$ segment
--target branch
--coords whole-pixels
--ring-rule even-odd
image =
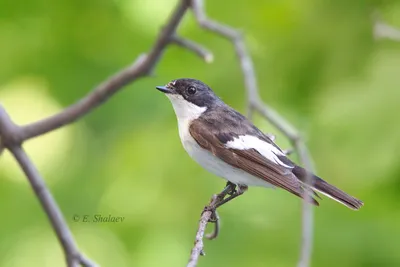
[[[175,43],[177,45],[185,48],[193,52],[203,59],[206,63],[212,63],[214,59],[214,57],[212,53],[206,49],[194,42],[190,40],[182,38],[176,35],[174,35],[171,40],[171,42]]]
[[[371,15],[371,17],[373,24],[373,37],[377,40],[384,39],[388,39],[394,41],[400,41],[400,29],[399,29],[384,22],[380,13],[378,10],[374,10]]]
[[[374,24],[373,32],[375,39],[387,39],[395,41],[400,41],[400,29],[396,28],[381,21],[377,20]]]
[[[88,95],[81,99],[76,103],[70,106],[59,113],[49,117],[22,127],[20,139],[25,140],[41,135],[73,122],[85,115],[103,103],[123,87],[139,78],[143,77],[149,74],[153,69],[162,55],[166,47],[171,41],[177,28],[188,8],[190,3],[190,0],[181,0],[170,18],[168,23],[160,33],[150,52],[146,55],[140,55],[134,64],[118,72],[92,90]]]
[[[43,179],[30,159],[22,148],[21,145],[13,142],[12,138],[7,139],[3,137],[9,137],[15,131],[20,129],[13,123],[8,115],[0,104],[0,133],[2,133],[2,137],[3,145],[9,149],[15,158],[30,182],[32,188],[46,213],[57,236],[57,237],[63,248],[68,266],[79,266],[79,265],[91,267],[97,266],[96,264],[88,259],[79,251],[77,246],[62,214],[54,199],[45,184]]]
[[[192,0],[192,8],[197,22],[200,26],[221,36],[229,40],[234,46],[244,77],[244,82],[247,94],[248,104],[248,117],[251,118],[255,110],[259,113],[289,139],[298,155],[301,163],[305,169],[312,171],[311,160],[305,145],[296,129],[283,118],[274,110],[262,101],[259,92],[252,60],[247,50],[242,36],[239,31],[218,22],[209,19],[206,14],[203,0]],[[298,267],[305,267],[309,266],[312,249],[313,223],[313,217],[312,208],[308,201],[312,198],[308,194],[304,193],[304,197],[302,212],[302,242]],[[310,177],[306,177],[306,182],[310,181]]]
[[[201,216],[199,223],[198,231],[197,231],[195,239],[194,246],[191,252],[191,254],[187,267],[194,267],[196,266],[200,256],[201,256],[205,255],[204,248],[203,239],[207,224],[210,222],[213,212],[210,210],[205,208]],[[214,195],[209,204],[208,207],[214,206],[217,202],[217,195]]]
[[[233,43],[234,47],[240,63],[244,77],[245,88],[246,88],[248,95],[248,100],[252,99],[250,98],[253,93],[257,94],[257,82],[251,58],[248,54],[244,41],[240,32],[227,26],[209,19],[205,13],[204,2],[203,0],[192,0],[192,8],[197,22],[201,27],[213,32],[227,39]]]
[[[261,115],[285,135],[290,141],[299,158],[301,165],[312,173],[314,169],[312,165],[312,161],[307,148],[298,131],[274,110],[263,102],[262,101],[257,91],[256,94],[252,95],[250,99],[250,112],[257,111]],[[302,233],[300,255],[297,265],[299,267],[308,267],[310,264],[310,260],[312,251],[313,233],[313,210],[310,204],[311,197],[305,190],[303,195],[302,214]],[[311,184],[309,174],[305,180],[305,184]]]
[[[213,232],[205,237],[209,239],[214,239],[218,236],[219,232],[219,217],[216,208],[217,206],[227,195],[232,193],[236,186],[234,184],[228,183],[222,192],[218,194],[213,196],[210,202],[204,209],[201,216],[198,229],[197,231],[193,249],[192,249],[189,261],[186,267],[195,267],[197,264],[200,256],[205,256],[204,248],[203,239],[207,224],[211,222],[215,223],[215,227]]]
[[[68,266],[78,266],[78,264],[82,264],[84,266],[96,266],[96,264],[92,262],[80,253],[71,233],[69,230],[61,212],[57,206],[56,202],[44,183],[43,179],[24,150],[23,150],[21,146],[16,146],[9,149],[26,175],[37,197],[41,203],[44,209],[47,214],[59,240],[66,254]]]
[[[76,121],[87,114],[95,108],[102,104],[126,85],[144,76],[150,74],[164,52],[167,45],[174,41],[175,32],[190,4],[190,0],[180,0],[168,22],[159,35],[148,55],[140,55],[132,65],[115,74],[92,90],[91,92],[74,104],[66,108],[62,111],[56,114],[33,123],[22,126],[15,125],[0,103],[0,154],[5,149],[9,149],[27,177],[34,191],[50,221],[52,227],[63,249],[68,267],[86,266],[91,267],[98,266],[96,264],[84,256],[79,250],[64,218],[56,202],[36,168],[23,149],[21,144],[26,140],[44,134]],[[191,50],[199,50],[200,47],[191,42],[180,40],[181,45]],[[210,54],[206,54],[205,59],[210,59]]]
[[[68,266],[97,266],[83,255],[79,251],[71,233],[60,210],[37,170],[26,154],[22,147],[24,141],[49,132],[69,124],[81,118],[97,107],[104,103],[112,96],[126,85],[140,78],[151,74],[166,48],[170,43],[174,43],[192,51],[203,58],[207,63],[213,60],[212,54],[200,46],[191,41],[177,37],[176,30],[190,5],[200,26],[224,37],[233,43],[244,75],[245,86],[248,98],[248,112],[249,118],[255,110],[262,115],[290,139],[305,168],[311,170],[310,161],[307,151],[296,130],[267,105],[263,103],[259,95],[253,64],[240,33],[236,30],[208,19],[205,13],[202,0],[180,0],[177,6],[165,27],[163,28],[149,53],[140,55],[133,64],[115,74],[95,88],[79,101],[56,114],[33,123],[21,126],[15,125],[0,104],[0,154],[5,149],[9,149],[26,175],[33,189],[48,217],[64,251]],[[213,200],[208,209],[203,212],[196,238],[195,246],[192,251],[189,266],[195,266],[200,255],[204,255],[202,242],[206,225],[210,220],[216,224],[213,234],[206,236],[211,239],[216,238],[219,232],[219,219],[215,209]],[[303,247],[301,260],[299,266],[308,266],[309,256],[311,252],[312,230],[312,214],[309,206],[304,203],[303,214]],[[223,199],[227,193],[223,192],[216,196]],[[210,211],[210,207],[214,207],[214,210]]]

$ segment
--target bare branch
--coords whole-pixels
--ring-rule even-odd
[[[233,194],[236,186],[230,183],[229,182],[222,192],[218,194],[213,196],[210,202],[204,209],[201,216],[198,229],[196,235],[193,249],[192,249],[189,261],[187,267],[196,267],[200,256],[205,256],[204,248],[203,239],[206,228],[208,222],[214,222],[215,226],[214,230],[211,234],[206,236],[207,238],[212,239],[217,238],[219,231],[219,217],[216,208],[221,201],[223,201],[225,197],[229,194]]]
[[[257,111],[287,137],[291,142],[299,158],[301,165],[312,173],[314,169],[311,163],[311,158],[305,145],[296,129],[284,119],[273,109],[264,103],[263,103],[258,94],[255,95],[254,102],[250,104],[250,108]],[[297,267],[308,267],[310,264],[310,260],[312,251],[313,233],[313,207],[309,204],[311,196],[304,191],[303,199],[302,216],[302,238],[300,256]],[[311,184],[311,177],[308,175],[305,180],[305,184]]]
[[[388,39],[394,41],[400,41],[400,29],[390,25],[384,22],[380,13],[378,10],[374,10],[371,14],[371,17],[373,25],[373,37],[377,40],[384,39]]]
[[[314,223],[313,218],[313,207],[310,203],[311,203],[311,196],[304,190],[303,196],[302,211],[302,234],[300,256],[297,267],[306,267],[310,266],[310,261],[312,252],[313,236]],[[294,140],[294,147],[298,154],[301,163],[305,169],[310,171],[305,178],[306,184],[311,184],[311,174],[310,172],[314,169],[306,145],[299,139]]]
[[[170,18],[168,23],[160,33],[153,47],[148,55],[140,56],[133,65],[122,70],[105,81],[96,87],[87,95],[74,104],[65,109],[59,113],[49,117],[22,127],[22,139],[25,140],[38,136],[71,123],[85,115],[104,102],[126,85],[141,77],[148,75],[152,70],[162,55],[166,46],[170,43],[171,39],[190,4],[190,0],[181,0]]]
[[[297,131],[277,113],[262,101],[259,94],[256,78],[252,61],[240,32],[234,29],[207,18],[202,0],[180,0],[176,8],[148,54],[140,55],[133,64],[115,74],[95,88],[79,101],[56,114],[28,125],[18,126],[13,123],[0,104],[0,155],[3,149],[9,149],[26,175],[33,189],[48,217],[64,251],[68,266],[73,267],[81,265],[86,266],[97,266],[79,251],[71,233],[59,208],[40,175],[22,147],[22,143],[26,140],[49,132],[78,120],[103,103],[129,83],[147,75],[151,74],[166,48],[171,42],[194,52],[208,62],[212,61],[213,55],[198,44],[177,36],[176,30],[187,10],[191,6],[199,26],[216,33],[232,42],[243,72],[248,101],[248,114],[250,118],[254,110],[258,112],[290,139],[302,163],[306,169],[311,170],[310,158],[304,144],[301,140]],[[245,191],[231,193],[229,185],[219,194],[213,198],[202,214],[200,221],[195,243],[188,266],[196,266],[200,255],[204,255],[203,240],[205,229],[208,222],[215,222],[214,231],[205,237],[212,239],[217,238],[220,227],[218,214],[216,210],[217,204],[225,203],[243,193]],[[301,257],[299,267],[308,267],[312,245],[312,210],[305,199],[303,209],[303,237]],[[227,194],[231,194],[228,198],[224,199]],[[306,194],[304,198],[310,198]]]
[[[78,266],[78,264],[82,264],[84,266],[98,266],[80,253],[71,233],[63,216],[53,197],[47,188],[41,176],[21,146],[15,146],[10,148],[10,150],[27,177],[36,195],[49,218],[53,228],[66,254],[68,266]]]
[[[191,254],[187,267],[194,267],[196,266],[200,256],[205,255],[204,248],[203,239],[206,228],[206,227],[212,216],[212,212],[211,210],[207,210],[205,209],[202,214],[199,223],[198,231],[197,231],[195,239],[194,246],[191,252]],[[214,206],[217,201],[217,197],[215,194],[212,199],[209,205],[210,206]]]
[[[232,28],[212,20],[207,17],[204,6],[204,0],[192,0],[192,8],[197,21],[200,26],[221,36],[227,39],[233,43],[237,56],[239,60],[244,77],[244,81],[248,100],[248,117],[251,118],[254,111],[258,112],[267,120],[286,136],[291,142],[295,149],[304,168],[312,172],[311,160],[306,148],[297,130],[284,119],[274,110],[263,102],[260,97],[256,78],[252,60],[247,51],[244,40],[240,32]],[[312,206],[308,204],[311,197],[305,192],[302,211],[303,216],[302,223],[302,243],[300,257],[298,264],[299,267],[308,267],[312,250],[313,222]],[[311,181],[310,177],[306,177],[306,184]]]
[[[214,59],[214,57],[212,53],[198,44],[190,40],[174,35],[170,41],[176,44],[193,52],[203,59],[206,63],[212,63]]]
[[[174,35],[179,24],[188,9],[190,2],[189,0],[181,0],[164,28],[160,33],[153,47],[148,55],[140,55],[133,65],[126,68],[117,73],[97,87],[85,97],[59,113],[36,122],[23,126],[18,126],[14,124],[7,113],[0,104],[0,153],[5,148],[9,149],[17,161],[27,177],[49,220],[63,248],[68,267],[86,266],[91,267],[98,266],[87,258],[79,251],[66,222],[55,200],[46,186],[38,171],[25,152],[22,147],[23,141],[49,132],[75,121],[103,103],[124,86],[129,83],[139,78],[150,74]]]
[[[54,230],[63,248],[68,265],[69,266],[77,266],[81,265],[86,266],[93,267],[97,265],[89,260],[79,251],[65,220],[56,202],[47,188],[41,176],[19,143],[11,143],[18,141],[13,138],[14,133],[21,129],[13,123],[8,115],[0,104],[0,131],[5,146],[10,150],[28,179],[35,193],[47,215]]]
[[[292,154],[294,151],[294,149],[290,148],[292,149],[285,149],[282,151],[286,156],[287,154],[287,156]]]
[[[247,51],[244,41],[240,32],[227,26],[209,19],[205,13],[204,2],[203,0],[192,0],[192,8],[196,19],[199,25],[204,28],[208,30],[216,33],[224,37],[230,41],[234,44],[235,51],[239,59],[242,70],[244,77],[245,87],[247,91],[247,96],[250,104],[253,96],[258,94],[257,86],[257,82],[253,66],[252,61]],[[248,116],[251,117],[251,110],[249,105],[248,110]]]
[[[375,20],[373,31],[375,39],[387,39],[395,41],[400,41],[400,29],[397,28],[387,24],[381,21],[377,20],[376,22]]]

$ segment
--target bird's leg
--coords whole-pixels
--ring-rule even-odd
[[[236,184],[234,184],[228,181],[225,187],[222,192],[217,195],[218,200],[222,201],[225,197],[227,195],[231,195],[235,193],[236,191]]]
[[[247,191],[248,187],[245,185],[238,185],[238,189],[232,192],[229,197],[223,199],[217,203],[216,202],[215,209],[232,200],[237,197],[241,195],[246,191]]]
[[[228,182],[226,186],[222,192],[214,196],[213,199],[210,204],[204,208],[203,212],[207,211],[211,211],[213,213],[212,214],[209,221],[211,222],[215,222],[219,219],[216,213],[216,209],[237,197],[243,194],[249,188],[245,185],[240,185],[236,186],[236,185],[230,182]],[[225,196],[230,195],[227,197]],[[238,189],[235,188],[238,187]]]
[[[236,185],[230,182],[229,181],[226,185],[226,186],[222,192],[216,195],[214,195],[209,205],[204,208],[203,213],[207,211],[211,212],[208,222],[214,223],[215,225],[214,229],[212,233],[206,235],[206,238],[211,239],[209,240],[214,239],[218,237],[220,226],[219,217],[216,209],[222,205],[242,194],[246,191],[248,187],[244,185],[238,185],[238,189],[236,191]],[[226,198],[224,198],[228,195],[230,195]]]
[[[216,213],[216,208],[220,206],[219,203],[224,202],[226,195],[230,195],[230,197],[235,194],[236,194],[236,185],[228,181],[224,189],[218,194],[214,195],[212,200],[210,204],[204,208],[203,212],[207,211],[211,211],[212,213],[209,221],[211,222],[215,222],[218,220],[218,216]]]

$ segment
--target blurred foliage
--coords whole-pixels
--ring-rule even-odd
[[[399,166],[400,148],[399,102],[400,98],[400,43],[373,39],[371,13],[378,9],[386,22],[400,27],[400,2],[393,0],[336,0],[267,0],[244,1],[206,1],[210,17],[243,30],[254,61],[263,99],[276,109],[303,132],[311,151],[320,176],[365,201],[365,206],[357,213],[325,198],[315,212],[315,238],[313,266],[340,266],[345,267],[400,266],[400,170]],[[203,170],[187,156],[179,141],[175,116],[168,100],[153,88],[174,78],[193,77],[205,81],[228,103],[242,112],[246,106],[242,75],[231,44],[224,39],[199,29],[189,12],[180,28],[180,34],[207,46],[215,54],[215,63],[207,65],[190,52],[174,46],[169,47],[156,69],[157,77],[144,78],[128,86],[100,108],[73,125],[27,142],[26,148],[52,190],[81,248],[103,266],[184,266],[188,258],[200,212],[212,194],[222,189],[224,182]],[[58,1],[22,1],[1,0],[0,8],[0,100],[17,123],[27,123],[52,114],[82,97],[98,83],[148,50],[176,2],[172,0]],[[295,266],[300,244],[300,200],[283,191],[252,188],[247,194],[221,209],[222,231],[217,241],[206,241],[207,256],[201,259],[200,266],[265,266],[284,267]],[[27,182],[9,154],[5,152],[0,161],[0,266],[64,266],[62,251],[37,200]],[[123,223],[93,223],[73,222],[73,215],[125,216]],[[255,123],[267,133],[277,131],[258,116]],[[278,133],[277,141],[284,149],[290,144]]]

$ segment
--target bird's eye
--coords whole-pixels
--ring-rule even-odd
[[[187,89],[188,94],[192,95],[196,93],[196,88],[192,86],[189,86]]]

